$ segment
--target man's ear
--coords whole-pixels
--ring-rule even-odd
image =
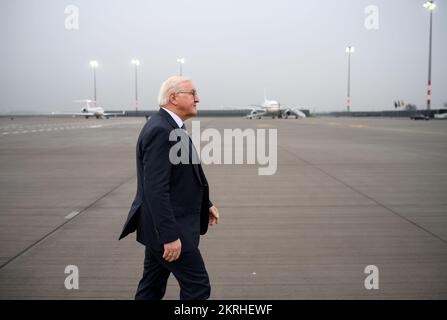
[[[177,96],[173,93],[169,95],[169,102],[174,105],[178,105],[175,97]]]

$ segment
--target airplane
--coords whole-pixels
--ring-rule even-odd
[[[297,107],[282,107],[278,101],[272,100],[267,100],[265,90],[264,92],[264,103],[261,105],[251,105],[248,107],[252,107],[250,113],[244,117],[248,119],[252,119],[256,118],[260,119],[264,116],[271,116],[273,119],[277,117],[280,118],[287,118],[294,115],[295,119],[302,118],[306,118],[306,115]]]
[[[92,100],[85,99],[87,100],[77,100],[74,102],[83,102],[84,104],[81,110],[81,113],[69,113],[66,115],[79,116],[83,116],[87,119],[90,117],[96,117],[96,119],[101,119],[106,118],[107,120],[111,116],[125,115],[125,111],[122,111],[122,113],[106,113],[102,107],[91,107],[90,104]],[[57,115],[57,114],[53,112],[52,115]]]

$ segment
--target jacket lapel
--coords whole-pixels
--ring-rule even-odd
[[[169,114],[169,113],[164,110],[165,109],[160,108],[158,114],[168,122],[174,129],[178,129],[179,128],[177,124],[174,120]]]
[[[163,109],[161,107],[158,114],[168,122],[173,128],[174,129],[179,129],[179,127],[173,118]],[[193,170],[196,177],[200,184],[201,185],[203,185],[202,181],[200,177],[199,168],[199,164],[192,163]],[[184,140],[186,139],[181,139],[182,142],[184,147],[187,150],[197,154],[197,152],[188,134],[189,144],[191,145],[191,149],[190,151],[189,145],[185,145]],[[191,153],[189,160],[192,161],[192,155]]]

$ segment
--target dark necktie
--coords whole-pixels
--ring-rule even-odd
[[[189,159],[190,161],[193,165],[199,177],[200,182],[202,183],[202,178],[201,180],[199,169],[199,165],[197,164],[199,157],[198,159],[198,155],[194,145],[192,142],[192,140],[187,131],[186,126],[184,123],[181,128],[181,129],[185,130],[189,138]],[[193,161],[193,157],[194,159],[194,164]]]
[[[189,158],[192,163],[192,156],[196,157],[195,158],[195,162],[197,163],[198,157],[198,155],[194,145],[193,146],[192,140],[187,131],[186,126],[184,123],[181,128],[182,129],[186,131],[184,132],[188,135],[189,145]]]

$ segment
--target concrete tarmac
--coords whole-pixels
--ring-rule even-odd
[[[204,165],[211,188],[211,200],[220,208],[221,222],[202,237],[200,246],[212,284],[212,299],[447,299],[447,121],[414,121],[404,119],[328,118],[246,120],[239,118],[200,118],[202,128],[216,128],[223,135],[224,128],[278,129],[278,168],[275,175],[258,176],[258,165]],[[135,143],[145,118],[117,118],[106,120],[62,118],[0,118],[0,299],[133,299],[143,268],[144,248],[136,242],[134,233],[122,241],[117,240],[136,190]],[[64,285],[67,265],[76,265],[79,271],[79,290],[67,290]],[[379,289],[367,290],[365,268],[372,264],[379,269]],[[171,275],[165,299],[179,299],[179,287]]]

